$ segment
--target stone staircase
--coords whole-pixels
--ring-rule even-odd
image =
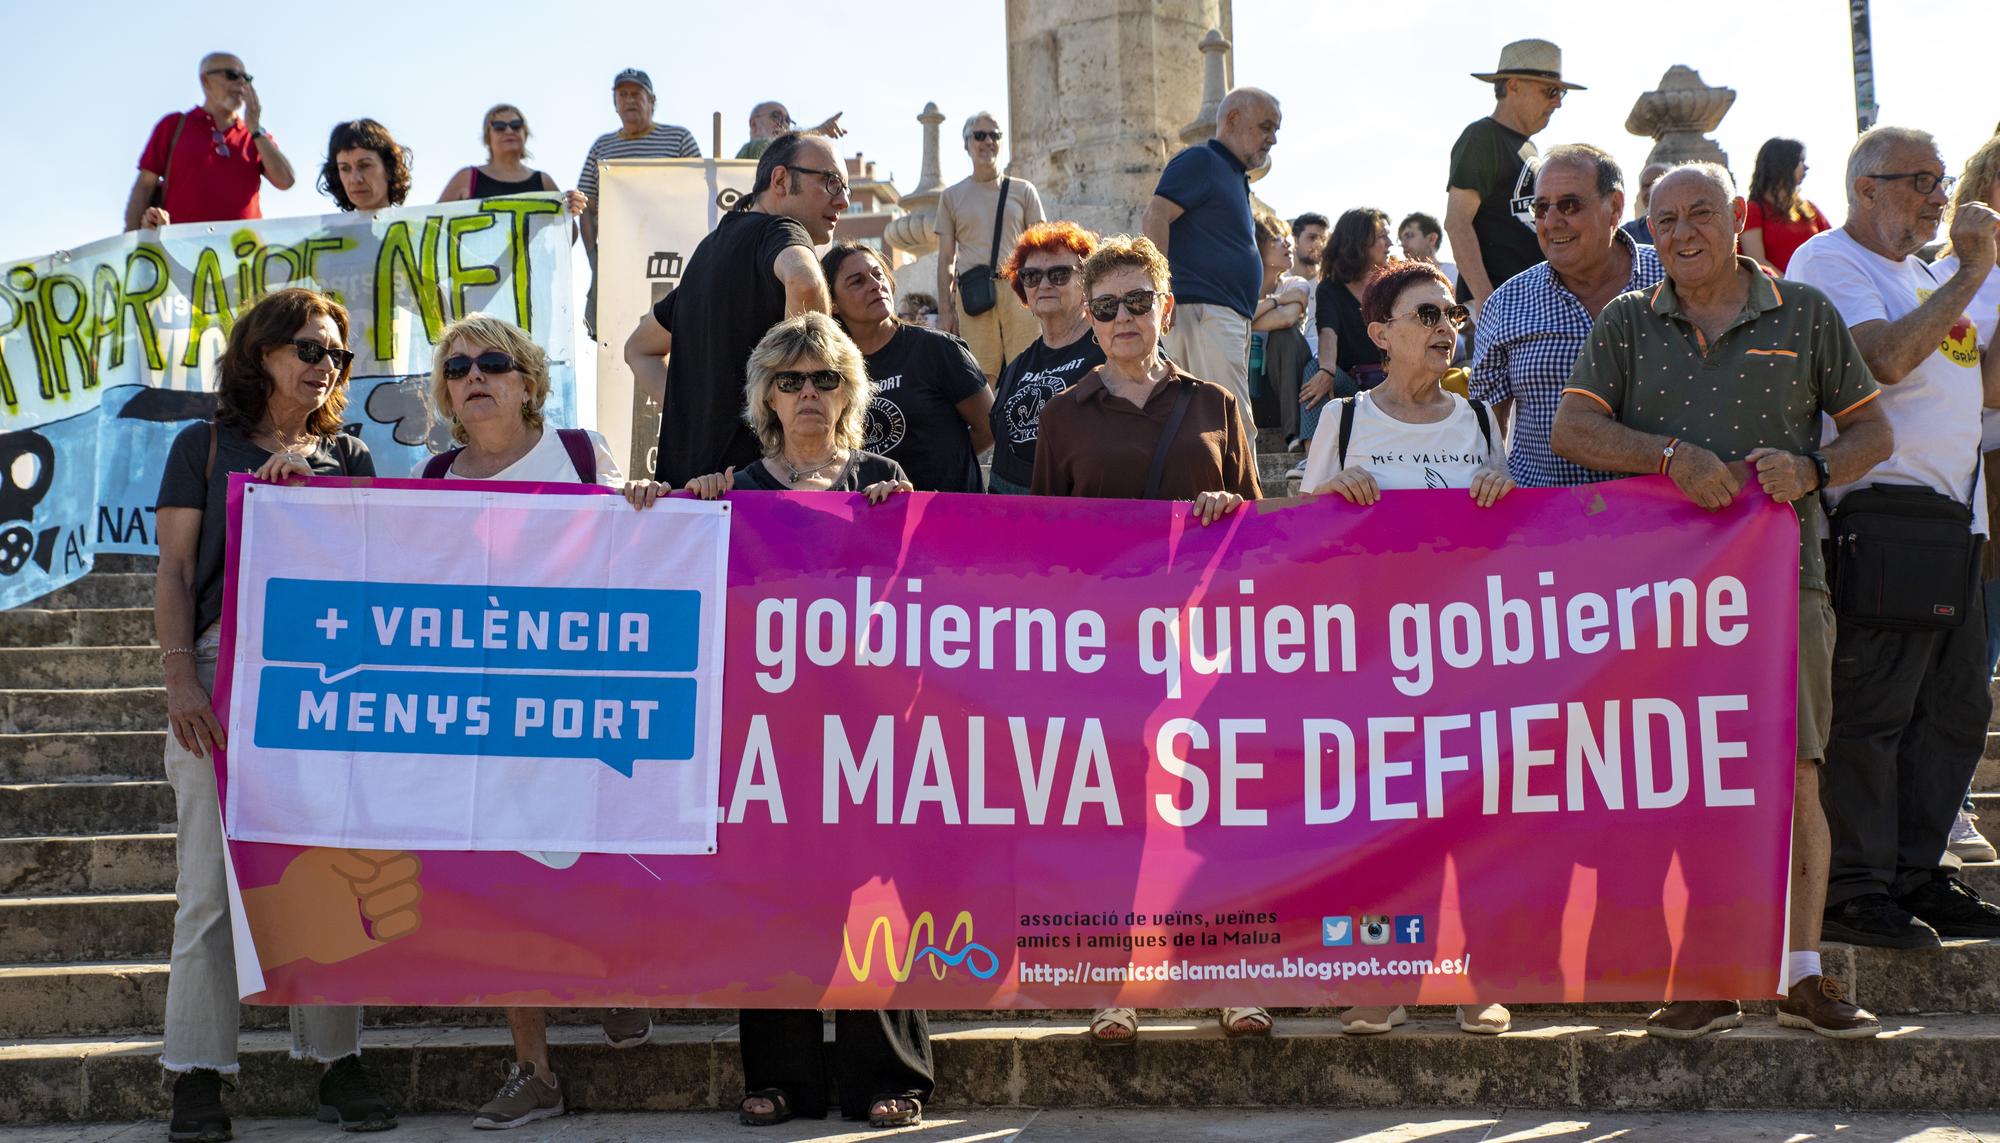
[[[1907,952],[1828,946],[1826,960],[1889,1029],[1878,1041],[1834,1042],[1775,1026],[1768,1003],[1755,1005],[1744,1029],[1691,1042],[1662,1042],[1642,1035],[1643,1005],[1517,1008],[1516,1031],[1500,1038],[1462,1036],[1441,1011],[1417,1010],[1410,1024],[1386,1037],[1342,1037],[1330,1009],[1282,1011],[1271,1042],[1224,1040],[1207,1011],[1150,1012],[1137,1048],[1106,1049],[1085,1039],[1085,1012],[935,1012],[940,1106],[1289,1106],[1350,1107],[1994,1109],[2000,1097],[2000,942],[1955,942],[1940,951]],[[110,558],[93,575],[26,608],[0,613],[0,1125],[160,1117],[167,1104],[158,1064],[173,909],[172,796],[160,773],[165,708],[150,620],[152,577],[143,560]],[[594,1012],[556,1010],[550,1035],[574,1108],[629,1110],[731,1107],[741,1090],[733,1012],[661,1012],[652,1045],[618,1053],[602,1044]],[[366,1055],[389,1096],[409,1112],[468,1112],[492,1093],[510,1056],[504,1024],[494,1009],[370,1008]],[[231,1105],[241,1115],[295,1116],[309,1110],[315,1068],[290,1060],[282,1009],[244,1008],[243,1073]],[[1977,780],[1988,826],[2000,826],[2000,734],[1992,735]],[[1988,896],[2000,896],[2000,865],[1967,867],[1966,877]],[[1266,468],[1294,461],[1272,453]]]

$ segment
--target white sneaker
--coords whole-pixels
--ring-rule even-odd
[[[1292,479],[1303,480],[1306,473],[1307,463],[1303,459],[1286,472],[1287,480]]]
[[[1999,858],[1994,845],[1974,826],[1979,816],[1962,809],[1957,814],[1949,834],[1947,851],[1964,862],[1992,862]]]

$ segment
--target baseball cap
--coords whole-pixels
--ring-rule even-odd
[[[635,68],[626,68],[617,74],[613,83],[613,88],[629,83],[637,84],[645,89],[649,95],[656,94],[652,81],[645,71]]]

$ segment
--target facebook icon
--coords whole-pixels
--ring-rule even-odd
[[[1395,918],[1395,939],[1397,943],[1421,944],[1426,940],[1424,918],[1420,915],[1403,915]]]

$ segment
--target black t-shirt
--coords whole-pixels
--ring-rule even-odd
[[[1040,337],[1006,364],[999,376],[990,421],[995,444],[992,459],[993,474],[1023,487],[1031,484],[1041,411],[1050,400],[1073,385],[1092,369],[1105,362],[1105,356],[1092,331],[1086,330],[1082,338],[1058,349],[1049,349]]]
[[[667,368],[666,393],[655,478],[678,487],[697,476],[751,463],[763,453],[755,436],[744,421],[747,358],[764,335],[785,316],[785,289],[773,271],[776,259],[789,246],[813,246],[805,229],[792,218],[745,210],[724,215],[715,230],[694,248],[679,286],[654,306],[653,315],[674,338]]]
[[[1471,223],[1480,246],[1481,262],[1494,288],[1516,274],[1543,261],[1529,212],[1538,165],[1538,151],[1530,138],[1487,116],[1467,126],[1452,148],[1448,187],[1477,191],[1482,199]],[[1462,275],[1457,296],[1463,301],[1472,297]]]
[[[889,480],[909,480],[904,469],[894,461],[869,451],[858,451],[851,454],[839,474],[825,491],[858,492],[876,483]],[[785,491],[793,490],[772,469],[773,464],[781,463],[761,458],[747,466],[738,468],[734,475],[732,489],[738,491],[748,490]]]
[[[1382,350],[1369,338],[1360,303],[1346,284],[1326,279],[1318,285],[1316,292],[1316,320],[1322,328],[1332,328],[1337,335],[1336,360],[1332,365],[1352,374],[1356,366],[1380,364],[1383,360]]]
[[[204,513],[198,540],[194,588],[196,607],[194,632],[197,636],[222,615],[227,518],[226,503],[230,473],[257,471],[273,454],[250,441],[238,428],[215,425],[215,459],[211,476],[204,480],[210,442],[210,422],[193,423],[178,434],[170,448],[157,501],[158,508],[193,508]],[[365,477],[377,475],[372,457],[362,440],[344,433],[320,439],[306,458],[315,475]]]
[[[877,391],[867,413],[864,448],[900,463],[917,490],[978,493],[984,491],[970,429],[955,406],[987,385],[984,375],[963,341],[952,335],[921,326],[903,325],[880,350],[864,359]]]

